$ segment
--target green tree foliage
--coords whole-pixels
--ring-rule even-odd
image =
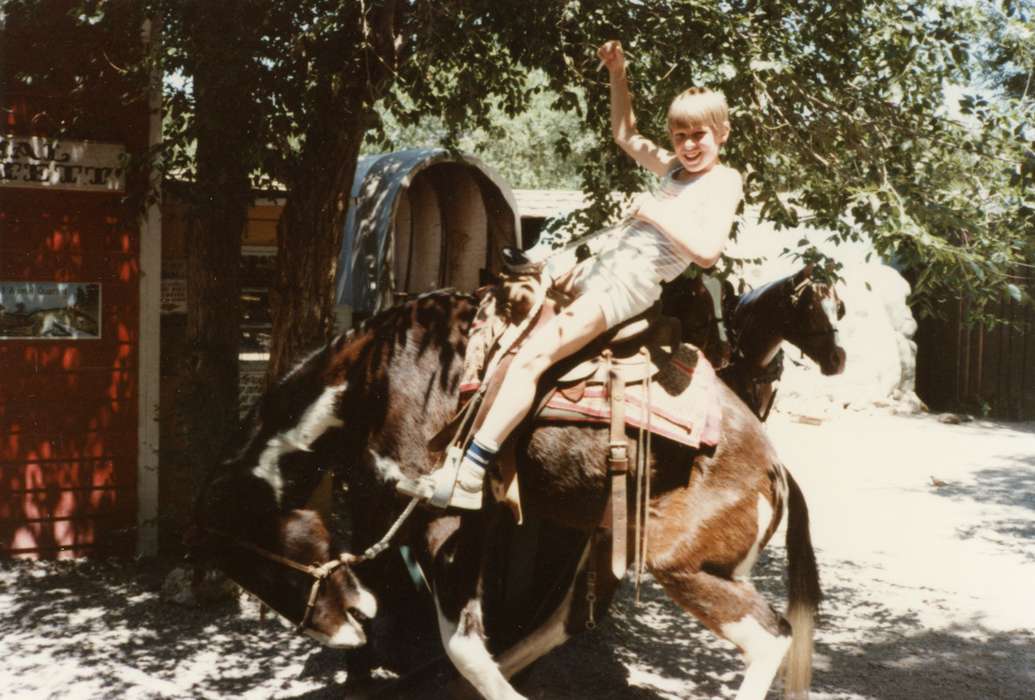
[[[718,3],[667,0],[645,3],[575,0],[553,4],[501,0],[479,12],[469,3],[468,25],[494,38],[509,63],[542,69],[556,109],[570,115],[585,113],[583,129],[595,139],[589,149],[578,148],[581,179],[600,206],[582,221],[587,228],[599,225],[617,205],[604,194],[614,189],[629,191],[642,187],[642,177],[609,141],[606,77],[596,71],[595,47],[605,38],[621,38],[631,59],[630,74],[641,130],[659,142],[665,142],[664,111],[670,99],[690,84],[722,88],[731,102],[733,130],[726,157],[746,174],[748,202],[759,206],[763,217],[781,226],[807,225],[832,230],[835,240],[871,237],[878,251],[908,273],[914,282],[913,306],[924,314],[946,300],[968,294],[977,309],[993,308],[1004,293],[1021,296],[1013,272],[1030,260],[1032,146],[1030,129],[1031,9],[1020,3],[971,7],[950,1],[916,4],[897,2],[796,3],[747,0]],[[444,114],[448,137],[478,146],[477,138],[457,139],[456,132],[472,122],[484,128],[484,116],[449,101],[496,83],[465,80],[462,49],[447,56],[430,55],[439,69],[420,78],[400,72],[393,94],[409,97],[384,104],[405,123],[415,115]],[[999,70],[1004,88],[985,98],[970,95],[955,109],[956,86],[980,85],[991,69]],[[984,58],[974,52],[989,34],[997,39]],[[440,112],[443,96],[454,111]],[[815,251],[797,251],[808,260]],[[511,82],[507,98],[520,86]]]
[[[1035,90],[1035,6],[1024,0],[1008,0],[1001,2],[988,2],[981,5],[987,22],[986,41],[980,55],[986,79],[991,87],[1020,102],[1022,108],[1030,115],[1032,107],[1031,99]]]
[[[553,111],[583,119],[584,128],[543,139],[543,131],[528,130],[529,148],[575,162],[583,184],[601,203],[590,222],[603,220],[609,206],[605,191],[638,189],[641,177],[609,141],[606,77],[596,70],[595,47],[606,38],[620,38],[626,47],[641,130],[658,141],[666,141],[663,116],[668,100],[688,85],[712,85],[726,92],[732,107],[733,134],[726,157],[746,174],[746,198],[779,227],[804,223],[831,230],[838,241],[869,235],[880,253],[912,272],[916,303],[922,310],[965,292],[990,301],[1012,291],[1010,273],[1025,257],[1031,222],[1032,145],[1028,124],[1031,10],[1027,4],[971,5],[945,0],[917,4],[891,0],[804,3],[787,0],[657,0],[637,4],[616,0],[267,0],[241,12],[247,19],[229,30],[246,36],[231,44],[240,55],[232,74],[252,100],[249,108],[231,108],[257,125],[241,157],[255,160],[258,181],[285,185],[289,192],[280,241],[274,365],[277,369],[328,332],[338,244],[356,158],[366,135],[379,129],[391,139],[423,118],[436,118],[449,144],[467,138],[499,148],[498,163],[516,163],[506,136],[510,121],[549,94]],[[985,59],[1002,74],[1003,91],[991,96],[971,95],[960,117],[948,107],[946,89],[986,80]],[[174,117],[168,137],[183,146],[195,138],[196,102],[177,112],[175,103],[191,99],[185,91],[169,96]],[[174,28],[192,3],[150,0],[148,7]],[[192,55],[191,32],[170,35],[163,58]],[[999,43],[983,57],[976,54],[991,30]],[[201,155],[180,148],[183,166]],[[519,125],[512,145],[524,149]],[[998,94],[1013,95],[1014,103],[1003,103]],[[545,77],[529,81],[533,69]]]
[[[999,136],[1001,152],[1005,156],[998,173],[995,206],[1003,224],[1027,236],[1020,262],[998,260],[1006,270],[1007,293],[1016,300],[1035,295],[1035,207],[1033,185],[1035,178],[1035,38],[1035,7],[1028,2],[1014,1],[981,4],[985,21],[984,40],[979,43],[974,51],[979,90],[967,95],[961,103],[961,110],[983,128]],[[983,309],[979,308],[979,320],[991,320]],[[994,299],[982,299],[986,308]]]
[[[546,75],[537,69],[528,73],[524,87],[528,94],[525,108],[517,114],[509,115],[497,104],[489,104],[488,125],[459,133],[448,127],[442,118],[436,115],[419,116],[415,122],[404,123],[403,119],[388,111],[381,112],[381,125],[367,134],[364,153],[376,153],[415,147],[446,147],[476,155],[499,172],[512,187],[530,189],[580,189],[579,169],[597,137],[586,128],[583,118],[584,107],[578,111],[562,110],[554,107],[558,95],[548,88]]]
[[[727,3],[659,2],[619,6],[609,3],[568,3],[541,17],[541,30],[557,25],[564,40],[513,48],[519,60],[546,66],[555,90],[586,85],[590,122],[597,134],[606,134],[606,91],[597,84],[589,48],[605,35],[621,37],[632,60],[630,72],[642,129],[656,139],[664,139],[663,110],[670,98],[689,83],[720,87],[731,101],[733,129],[727,158],[747,175],[747,201],[760,205],[762,216],[784,227],[804,223],[831,230],[840,241],[865,234],[873,239],[878,251],[915,275],[914,303],[923,310],[967,290],[990,300],[1003,292],[1009,262],[1022,256],[1025,229],[1017,227],[1015,200],[1022,196],[1027,182],[1006,175],[1025,168],[1020,134],[1001,121],[985,120],[976,129],[949,118],[945,86],[967,84],[974,78],[970,48],[986,29],[986,17],[977,9],[951,2],[912,4],[895,2],[793,3],[748,1]],[[617,182],[632,186],[627,169],[603,138],[595,158],[591,154],[583,174],[589,188],[598,194]]]

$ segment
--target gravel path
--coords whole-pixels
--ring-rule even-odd
[[[1035,425],[980,422],[946,426],[930,416],[908,417],[846,415],[814,427],[776,414],[768,430],[807,495],[826,597],[819,626],[813,699],[940,700],[1035,697]],[[345,674],[346,652],[322,649],[259,614],[252,602],[196,610],[163,602],[158,594],[169,562],[18,562],[4,561],[0,571],[0,698],[339,698],[353,694]],[[628,583],[623,587],[609,620],[541,661],[520,679],[520,689],[532,698],[733,698],[742,667],[733,650],[689,619],[648,580],[637,606]],[[784,551],[772,545],[759,561],[754,579],[779,608],[783,603]],[[408,692],[409,697],[433,697],[431,684]]]

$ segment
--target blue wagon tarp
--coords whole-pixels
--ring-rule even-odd
[[[338,267],[337,304],[351,307],[352,311],[368,315],[391,305],[397,292],[423,292],[432,288],[453,286],[465,291],[476,286],[480,268],[495,272],[501,265],[498,254],[500,246],[519,244],[520,229],[516,201],[508,185],[496,173],[475,158],[438,149],[416,149],[365,157],[359,160],[353,184]]]

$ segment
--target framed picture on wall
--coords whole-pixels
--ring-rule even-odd
[[[0,281],[0,339],[64,339],[68,340],[97,339],[101,337],[101,284],[74,282],[68,283],[11,281]]]

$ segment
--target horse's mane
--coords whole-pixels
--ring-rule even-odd
[[[442,307],[444,302],[450,308],[458,301],[478,302],[474,295],[463,293],[451,288],[426,292],[408,299],[402,303],[380,311],[362,322],[359,327],[336,337],[330,344],[345,342],[364,333],[382,333],[387,329],[397,329],[402,325],[409,325],[413,321],[424,323],[435,320],[414,313],[418,308],[430,305]]]
[[[797,273],[793,273],[784,277],[768,282],[741,295],[736,306],[735,311],[740,311],[750,305],[755,303],[763,297],[771,293],[780,286],[783,285]]]

